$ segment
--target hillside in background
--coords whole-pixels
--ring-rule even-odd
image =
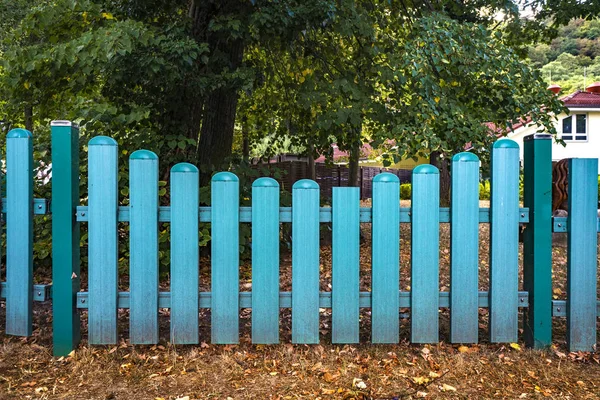
[[[575,19],[565,26],[560,28],[557,37],[548,44],[540,44],[529,49],[529,58],[532,66],[539,68],[545,81],[549,84],[557,84],[561,86],[563,94],[567,94],[583,88],[593,82],[600,81],[600,20],[596,19],[588,21],[581,19]]]

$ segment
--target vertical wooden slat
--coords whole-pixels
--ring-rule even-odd
[[[159,328],[158,321],[158,158],[155,153],[145,150],[139,150],[132,153],[129,161],[130,211],[130,339],[132,344],[153,344],[158,343]]]
[[[437,168],[431,165],[420,165],[413,170],[411,208],[412,217],[411,266],[411,343],[432,343],[438,341],[439,331],[439,194],[439,172]]]
[[[372,343],[397,343],[399,339],[399,214],[399,178],[391,173],[383,173],[378,175],[373,179],[372,220],[372,332]]]
[[[89,315],[88,332],[89,344],[113,344],[117,342],[117,300],[118,266],[117,223],[118,189],[118,147],[116,141],[111,138],[103,136],[96,136],[88,142],[88,276],[89,298],[88,317]]]
[[[273,178],[260,178],[253,182],[252,191],[252,339],[253,343],[270,344],[279,343],[279,184]]]
[[[80,314],[76,307],[76,294],[80,288],[80,225],[76,218],[76,208],[79,203],[79,127],[69,121],[51,121],[52,148],[52,272],[53,354],[58,357],[68,355],[79,344],[81,336],[80,329]]]
[[[450,314],[451,318],[450,337],[452,343],[476,343],[478,339],[478,258],[479,208],[479,158],[472,153],[464,152],[454,156],[452,160],[451,187],[451,231]]]
[[[518,241],[519,219],[519,147],[514,141],[507,139],[502,139],[495,142],[492,148],[491,177],[491,207],[490,238],[491,242],[490,253],[490,312],[489,333],[491,342],[516,342],[518,335]]]
[[[211,330],[212,342],[216,344],[234,344],[239,342],[239,181],[237,176],[229,172],[221,172],[213,176],[211,186],[211,205],[212,209],[211,226],[211,287],[212,295],[211,318]]]
[[[198,243],[199,235],[198,231],[199,213],[199,169],[190,163],[179,163],[172,167],[170,175],[171,189],[171,308],[170,334],[171,342],[175,344],[197,344],[199,340],[199,248]]]
[[[298,181],[293,185],[292,210],[292,337],[292,343],[315,344],[319,342],[319,209],[319,187],[317,183],[310,180],[304,179]]]
[[[597,314],[596,299],[597,293],[597,230],[598,180],[598,159],[569,159],[569,174],[568,205],[569,213],[567,221],[568,231],[567,290],[567,339],[569,351],[595,351]]]
[[[29,131],[22,129],[13,129],[7,134],[6,176],[7,198],[6,213],[7,255],[6,264],[7,270],[6,333],[10,335],[27,336],[32,335],[33,283],[33,145],[33,138]]]
[[[332,259],[332,343],[357,343],[359,339],[359,247],[360,230],[359,213],[360,207],[359,200],[360,190],[356,187],[348,187],[344,188],[334,187],[333,192],[332,226],[333,226]]]

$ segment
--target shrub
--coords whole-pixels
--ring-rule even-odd
[[[410,182],[405,184],[401,184],[400,187],[400,199],[403,200],[410,200],[412,191]]]
[[[482,200],[490,200],[490,192],[491,188],[490,183],[489,181],[485,181],[479,184],[479,199]]]

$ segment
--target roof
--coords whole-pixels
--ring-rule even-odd
[[[571,94],[561,97],[560,99],[564,104],[568,108],[600,108],[600,93],[597,93],[586,91],[579,90]]]

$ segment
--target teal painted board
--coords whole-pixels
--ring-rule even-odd
[[[252,186],[252,343],[271,344],[279,343],[279,214],[279,184],[272,178],[263,177],[255,180]]]
[[[7,134],[6,175],[6,188],[7,194],[6,217],[7,252],[6,264],[7,270],[6,333],[10,335],[23,336],[28,336],[32,335],[33,281],[33,139],[29,131],[22,129],[13,129]]]
[[[319,248],[319,187],[316,182],[304,179],[298,181],[293,185],[292,194],[292,343],[315,344],[319,343],[319,271],[320,267]]]
[[[491,181],[490,264],[490,318],[489,327],[490,341],[495,343],[502,342],[516,342],[518,337],[518,264],[519,198],[519,148],[516,142],[509,139],[502,139],[495,142],[492,148],[491,175]]]
[[[332,343],[359,343],[359,294],[360,224],[359,219],[360,201],[360,192],[358,187],[333,187],[332,227],[333,231],[332,236]]]
[[[211,226],[211,286],[212,294],[211,321],[211,338],[213,344],[234,344],[239,342],[239,179],[231,172],[220,172],[213,176],[211,186],[212,221]]]
[[[413,171],[412,178],[412,195],[411,202],[412,210],[411,273],[411,343],[431,343],[438,342],[439,332],[439,191],[439,171],[435,166],[425,164],[417,166]]]
[[[199,229],[199,173],[198,168],[191,164],[185,163],[180,163],[172,167],[170,174],[171,192],[171,263],[170,267],[171,275],[171,304],[170,337],[172,344],[197,344],[199,340]]]
[[[595,351],[596,343],[597,310],[596,305],[598,264],[597,263],[597,236],[598,176],[598,159],[569,159],[568,205],[569,213],[567,221],[568,227],[567,294],[567,339],[569,351]]]
[[[383,173],[376,176],[373,180],[372,221],[372,309],[371,313],[372,331],[371,343],[397,343],[399,339],[399,244],[400,213],[399,182],[398,177],[390,173]]]
[[[479,158],[472,153],[465,152],[455,155],[452,160],[451,171],[451,254],[450,283],[450,339],[452,343],[477,343],[478,339],[478,250],[479,228]]]
[[[80,224],[76,220],[75,210],[79,202],[79,127],[69,121],[51,121],[52,175],[52,287],[53,293],[52,300],[53,356],[67,356],[80,343],[81,334],[80,314],[77,309],[76,296],[80,289]]]
[[[118,145],[111,137],[97,136],[90,140],[88,144],[88,282],[89,291],[88,328],[88,340],[90,344],[117,344],[117,315],[118,259],[117,226],[118,187]]]
[[[132,153],[129,160],[130,232],[130,289],[131,293],[130,320],[130,343],[135,344],[158,344],[159,333],[158,316],[158,192],[158,158],[155,153],[145,150],[139,150]]]

